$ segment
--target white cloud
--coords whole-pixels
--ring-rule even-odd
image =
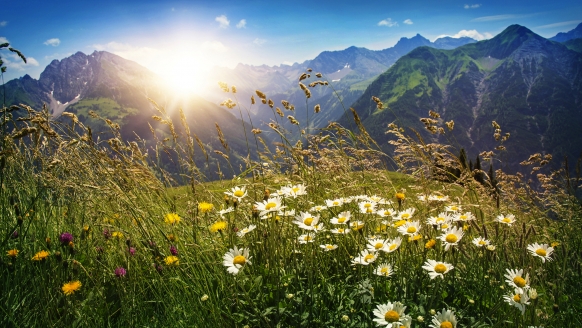
[[[252,42],[257,45],[261,45],[267,42],[267,40],[258,38],[257,38]]]
[[[7,21],[0,21],[0,27],[4,27],[9,23]]]
[[[472,20],[470,21],[475,22],[484,22],[502,20],[514,19],[523,17],[523,15],[519,15],[507,14],[505,15],[501,15],[489,16],[479,17]]]
[[[452,37],[454,38],[469,37],[479,41],[492,38],[493,36],[492,34],[488,32],[480,33],[476,30],[462,30],[460,31],[454,35],[439,35],[436,39],[444,37]]]
[[[581,20],[573,20],[571,21],[567,21],[556,23],[539,26],[535,27],[538,28],[550,28],[566,26],[572,25],[573,26],[578,24],[582,22]]]
[[[220,42],[218,41],[207,41],[203,43],[202,43],[201,47],[203,50],[210,51],[217,53],[223,53],[228,51],[228,48]]]
[[[390,17],[379,22],[378,23],[377,25],[380,26],[389,26],[387,27],[399,26],[397,22],[393,21]]]
[[[0,44],[7,43],[9,43],[8,39],[4,37],[0,37]]]
[[[476,4],[468,5],[470,4],[465,4],[464,7],[464,9],[475,9],[480,7],[482,5],[480,4]]]
[[[403,21],[404,24],[411,25],[413,24],[413,21],[410,19],[405,19],[407,20]]]
[[[236,27],[240,29],[241,28],[246,28],[246,19],[244,19],[240,20],[237,24]]]
[[[3,60],[6,67],[10,70],[24,71],[28,68],[32,66],[39,66],[38,62],[35,58],[31,57],[26,57],[28,63],[26,63],[15,53],[10,52],[3,56]]]
[[[230,22],[225,15],[222,15],[215,18],[215,19],[219,24],[220,28],[227,28],[230,24]]]
[[[61,41],[57,38],[52,38],[47,40],[43,43],[46,45],[54,46],[55,47],[59,45]]]

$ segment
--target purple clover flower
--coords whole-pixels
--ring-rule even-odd
[[[60,242],[64,245],[68,245],[69,243],[73,241],[73,236],[72,234],[68,232],[63,232],[59,237]]]
[[[118,278],[125,277],[127,273],[126,269],[123,268],[123,267],[119,267],[115,269],[115,274]]]
[[[130,247],[129,250],[128,250],[131,256],[135,255],[136,249],[134,247]]]
[[[173,256],[177,256],[178,255],[178,251],[176,247],[177,246],[172,245],[171,247],[170,245],[170,252]]]

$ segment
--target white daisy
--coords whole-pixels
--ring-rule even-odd
[[[300,244],[305,244],[309,242],[313,242],[315,238],[315,233],[306,233],[308,234],[304,234],[298,237],[298,240]]]
[[[449,310],[442,309],[441,311],[436,313],[432,318],[432,324],[429,325],[429,327],[434,328],[452,328],[457,327],[457,321],[453,311]]]
[[[462,238],[464,234],[464,233],[462,229],[463,228],[453,227],[444,231],[444,233],[438,237],[443,243],[445,247],[445,251],[448,251],[450,247],[458,245],[458,243]]]
[[[234,248],[229,250],[223,257],[223,265],[227,267],[228,272],[234,275],[238,274],[239,272],[244,266],[252,264],[250,260],[252,258],[249,254],[249,248],[242,248],[240,249],[235,246]]]
[[[335,207],[343,205],[345,201],[343,198],[337,198],[339,199],[329,200],[325,200],[327,208],[328,207]]]
[[[295,222],[294,220],[293,223],[298,225],[301,229],[308,230],[313,230],[315,225],[317,225],[319,221],[319,217],[311,215],[309,212],[301,212],[300,216],[296,216]]]
[[[527,289],[530,287],[529,284],[529,274],[524,275],[524,270],[522,269],[516,270],[518,269],[506,269],[507,273],[503,276],[507,279],[505,281],[511,286],[514,288],[518,288]]]
[[[377,205],[375,202],[369,201],[363,201],[358,204],[359,210],[360,208],[360,213],[367,214],[374,214]]]
[[[360,221],[353,221],[349,223],[350,228],[354,230],[359,230],[363,228],[364,226],[364,222]]]
[[[292,210],[278,211],[277,215],[287,217],[295,216],[295,209],[290,209]]]
[[[368,200],[374,202],[378,204],[387,205],[391,205],[394,203],[391,201],[376,195],[374,195],[369,197],[368,196]]]
[[[338,245],[332,244],[334,245],[330,244],[326,244],[324,245],[320,245],[321,248],[325,251],[330,251],[334,250],[338,248]]]
[[[330,231],[335,234],[348,234],[351,230],[348,228],[337,228],[335,229],[331,229]]]
[[[449,201],[449,197],[448,196],[438,195],[430,195],[428,198],[429,201],[437,201],[444,202]]]
[[[533,256],[540,257],[545,264],[545,260],[552,261],[551,255],[553,252],[554,248],[549,246],[548,244],[541,244],[535,243],[533,244],[529,244],[527,248]]]
[[[385,251],[389,253],[394,251],[398,249],[400,246],[402,241],[401,237],[395,237],[395,238],[387,242],[387,246]]]
[[[397,229],[397,231],[403,235],[412,236],[414,236],[418,234],[420,229],[420,222],[416,221],[408,221],[410,222],[406,222]]]
[[[457,221],[464,221],[462,222],[474,220],[476,219],[474,214],[470,212],[466,212],[462,214],[460,213],[458,213],[453,216],[453,220],[456,222]]]
[[[405,210],[398,212],[393,218],[393,220],[407,220],[411,219],[415,212],[415,208],[409,208]]]
[[[261,211],[259,216],[262,216],[268,213],[273,212],[277,212],[285,208],[285,206],[282,206],[282,198],[278,196],[274,196],[276,197],[271,197],[266,200],[267,201],[260,202],[256,202],[255,205],[257,210]]]
[[[372,252],[384,251],[387,252],[387,244],[388,240],[385,240],[381,238],[372,238],[368,239],[367,249]]]
[[[306,187],[305,185],[301,184],[296,184],[298,185],[286,186],[281,188],[282,194],[288,197],[292,197],[295,198],[298,196],[307,194]]]
[[[439,276],[443,279],[444,279],[444,274],[448,272],[454,268],[454,266],[448,263],[435,261],[436,260],[427,259],[422,268],[428,271],[430,278],[433,279]]]
[[[503,296],[506,302],[513,306],[517,307],[522,313],[522,316],[525,312],[525,306],[530,304],[529,301],[529,297],[525,290],[521,288],[515,288],[513,293],[508,294]]]
[[[360,256],[354,258],[352,261],[353,264],[358,264],[367,265],[374,262],[377,258],[378,255],[374,252],[369,252],[368,250],[365,250],[361,251]]]
[[[240,202],[247,194],[246,187],[238,187],[238,186],[233,188],[229,191],[224,192],[225,194],[235,198]]]
[[[447,213],[443,212],[441,214],[440,212],[437,216],[429,217],[427,220],[427,224],[432,225],[441,225],[453,221],[453,216]]]
[[[342,211],[344,212],[340,212],[337,217],[332,218],[330,221],[333,224],[347,224],[351,217],[351,213],[348,211]]]
[[[453,212],[455,213],[460,212],[462,211],[462,207],[460,205],[452,204],[454,205],[450,205],[446,206],[445,211],[449,212]]]
[[[500,215],[496,217],[496,221],[502,223],[506,224],[510,226],[516,221],[515,216],[512,214],[505,215],[501,214]]]
[[[376,322],[377,326],[385,326],[388,328],[393,328],[400,327],[404,318],[408,316],[404,314],[406,306],[399,302],[395,302],[393,303],[389,302],[385,304],[379,304],[373,312],[373,314],[377,317],[372,320]]]
[[[238,231],[237,234],[238,237],[243,237],[248,233],[255,229],[256,227],[256,225],[251,225]]]
[[[234,211],[234,207],[228,207],[230,208],[220,210],[218,213],[220,216],[221,217],[222,217],[226,214]]]
[[[490,243],[490,241],[481,237],[477,237],[472,240],[472,243],[478,247],[485,247],[489,245]]]
[[[384,264],[380,264],[375,270],[375,274],[381,276],[388,277],[392,275],[394,273],[391,265],[387,263],[382,263]]]

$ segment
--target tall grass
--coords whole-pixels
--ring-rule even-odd
[[[71,113],[65,122],[53,120],[46,108],[38,111],[24,105],[2,109],[1,189],[1,248],[0,323],[1,327],[66,326],[108,327],[371,327],[381,323],[410,327],[440,326],[446,319],[456,327],[575,327],[581,325],[582,301],[580,203],[573,194],[580,181],[568,175],[569,169],[543,173],[544,157],[538,154],[524,161],[524,169],[534,165],[535,171],[511,175],[500,170],[471,172],[450,146],[426,142],[412,128],[390,124],[386,132],[393,135],[394,155],[382,153],[352,109],[357,129],[352,131],[334,123],[318,131],[291,115],[295,106],[283,103],[285,113],[258,90],[260,101],[273,109],[274,118],[267,128],[276,141],[271,148],[251,121],[243,100],[222,103],[250,120],[242,125],[248,143],[264,146],[258,155],[247,154],[245,166],[233,180],[208,181],[194,162],[194,142],[182,111],[179,131],[165,116],[165,110],[154,103],[172,138],[172,146],[159,140],[156,148],[145,149],[145,142],[124,142],[119,135],[119,126],[105,119],[115,137],[101,141]],[[182,187],[157,165],[160,151],[176,153],[181,175],[190,184]],[[197,142],[205,156],[220,156],[229,161],[228,142],[217,125],[224,152],[206,153],[203,143]],[[446,133],[435,113],[423,121],[430,132]],[[547,245],[546,259],[527,250],[536,243]],[[520,291],[511,286],[517,282],[508,270],[524,270],[518,274],[526,282]],[[447,266],[434,280],[429,273],[436,268],[429,259]],[[482,153],[489,162],[499,157],[500,150]],[[386,171],[386,162],[396,163],[400,172]],[[302,132],[295,139],[285,127],[298,128]],[[23,118],[15,123],[11,112],[21,111]],[[447,309],[455,318],[437,316]],[[524,300],[528,303],[520,307],[509,300]],[[323,83],[309,83],[309,88],[329,86]],[[223,90],[233,93],[235,89],[222,84]],[[308,87],[303,84],[309,109]],[[388,110],[380,100],[377,108]],[[286,114],[291,125],[282,124]]]

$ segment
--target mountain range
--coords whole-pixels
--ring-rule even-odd
[[[508,168],[515,169],[533,153],[552,154],[559,164],[566,155],[574,162],[582,150],[582,136],[578,131],[582,123],[582,54],[561,43],[546,39],[519,25],[511,25],[492,39],[464,45],[452,50],[441,50],[428,47],[419,47],[402,57],[389,69],[371,83],[360,98],[352,105],[372,137],[389,152],[387,125],[392,122],[402,126],[416,129],[426,141],[452,142],[457,149],[464,148],[472,157],[483,151],[492,150],[500,144],[494,137],[495,130],[491,121],[496,121],[501,127],[502,135],[509,132],[510,136],[503,144],[506,149],[501,155]],[[429,109],[441,115],[440,125],[444,126],[444,121],[454,120],[454,130],[449,132],[446,127],[443,135],[429,133],[419,119],[428,116]],[[347,113],[338,120],[348,127],[353,121],[352,113]],[[377,96],[389,109],[379,110],[371,96]]]

